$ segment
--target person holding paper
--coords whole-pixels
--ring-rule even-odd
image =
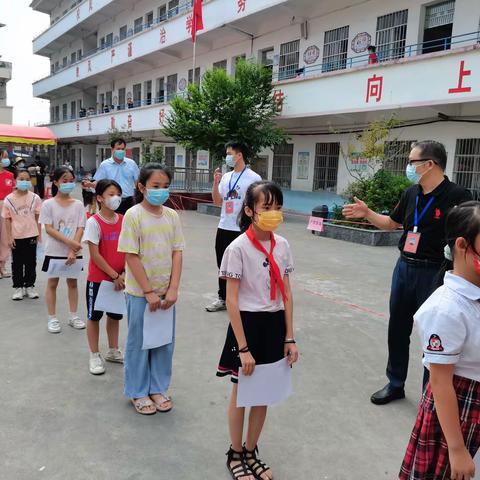
[[[81,201],[71,198],[70,193],[75,189],[75,179],[72,171],[66,166],[56,168],[53,175],[52,193],[53,197],[45,201],[41,208],[39,222],[45,226],[47,236],[46,240],[45,255],[42,271],[49,272],[50,260],[61,260],[67,265],[73,265],[78,259],[82,259],[81,252],[81,241],[86,221],[86,217],[83,205]],[[47,284],[46,299],[49,319],[47,326],[49,333],[58,333],[62,330],[60,323],[56,316],[56,293],[59,281],[58,277],[50,277]],[[85,322],[79,318],[77,311],[78,305],[78,290],[76,278],[67,278],[68,296],[70,311],[69,325],[76,329],[85,329]]]
[[[126,254],[126,285],[128,320],[128,333],[125,351],[125,395],[130,398],[137,412],[146,415],[170,411],[173,403],[167,394],[171,381],[174,344],[174,334],[171,343],[160,347],[143,350],[144,338],[144,316],[146,308],[153,312],[162,309],[166,310],[176,304],[182,267],[182,252],[184,248],[184,239],[178,214],[174,210],[164,206],[169,197],[169,188],[172,177],[170,171],[158,163],[150,163],[142,167],[139,175],[136,205],[129,209],[124,217],[118,250]]]
[[[283,221],[282,207],[283,195],[280,187],[271,182],[261,181],[252,184],[247,190],[239,223],[242,234],[228,246],[223,257],[219,275],[227,281],[227,309],[230,320],[225,343],[216,376],[230,376],[233,386],[228,413],[231,441],[231,445],[227,455],[227,467],[234,480],[268,480],[273,479],[271,469],[257,457],[258,449],[257,444],[266,418],[267,406],[252,407],[249,416],[249,427],[243,444],[243,431],[245,408],[237,408],[237,388],[239,368],[245,376],[254,374],[255,365],[275,363],[287,357],[290,366],[299,359],[293,332],[293,301],[289,278],[294,266],[289,245],[286,239],[273,233]]]
[[[87,337],[90,350],[89,370],[92,375],[99,375],[105,373],[105,363],[99,349],[99,324],[104,312],[95,308],[96,300],[102,282],[113,282],[116,290],[123,290],[125,286],[125,254],[117,251],[123,216],[115,213],[121,202],[122,189],[115,180],[99,180],[95,188],[96,200],[100,206],[100,211],[87,220],[83,241],[88,244],[90,257],[86,289],[87,313]],[[123,363],[123,355],[119,348],[118,340],[119,336],[119,322],[124,316],[117,313],[106,312],[107,318],[106,326],[109,348],[105,360],[116,363]]]
[[[470,201],[461,204],[449,212],[446,219],[446,235],[445,260],[442,272],[444,276],[443,283],[426,301],[415,315],[415,323],[422,343],[424,356],[422,364],[430,370],[430,379],[426,386],[418,411],[418,415],[399,475],[400,480],[439,480],[444,479],[469,480],[475,476],[474,456],[478,462],[480,442],[479,420],[480,416],[480,202]]]

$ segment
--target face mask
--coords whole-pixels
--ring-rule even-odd
[[[73,182],[69,182],[67,183],[63,183],[59,185],[59,190],[60,192],[65,194],[69,194],[73,191],[75,187],[75,183]]]
[[[110,209],[114,211],[118,209],[121,203],[121,197],[119,196],[110,196],[112,197],[108,197],[105,201],[105,205]]]
[[[164,204],[169,198],[169,191],[168,187],[163,189],[147,189],[146,200],[147,198],[148,204],[149,203],[154,206],[159,206]]]
[[[125,151],[123,150],[116,150],[114,153],[115,158],[120,161],[123,161],[125,157]]]
[[[231,168],[234,168],[236,163],[234,159],[233,155],[227,155],[225,159],[226,165]]]
[[[9,159],[7,158],[3,158],[1,161],[1,163],[4,168],[9,167],[11,163]]]
[[[16,188],[21,191],[25,191],[29,190],[32,186],[31,181],[27,180],[18,180],[16,183]]]
[[[418,166],[424,165],[424,163],[423,163],[419,165],[407,164],[406,171],[406,175],[409,180],[414,183],[419,183],[420,180],[424,174],[421,175],[417,174],[416,170]]]
[[[257,214],[257,218],[256,225],[263,231],[274,231],[282,224],[284,220],[282,211],[276,210],[272,210],[263,212]]]

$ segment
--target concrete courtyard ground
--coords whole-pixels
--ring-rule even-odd
[[[182,220],[187,240],[181,293],[177,313],[177,335],[172,393],[175,406],[173,412],[147,417],[138,416],[122,394],[122,366],[109,364],[106,375],[95,377],[88,373],[88,350],[84,331],[75,331],[66,325],[66,288],[63,283],[58,294],[59,316],[63,325],[62,334],[54,335],[47,333],[44,300],[45,277],[40,273],[37,285],[42,294],[39,300],[11,301],[11,280],[0,279],[0,480],[58,479],[79,480],[119,480],[156,479],[165,480],[228,479],[224,456],[229,444],[225,411],[231,386],[228,381],[214,377],[228,322],[226,313],[207,313],[203,306],[216,295],[216,270],[213,247],[217,218],[183,211]],[[407,399],[382,407],[371,405],[369,395],[385,383],[387,309],[391,274],[397,255],[396,248],[369,247],[316,237],[306,230],[306,222],[300,217],[289,217],[280,232],[290,241],[297,266],[292,281],[294,291],[296,335],[301,355],[294,372],[295,395],[287,402],[270,410],[261,444],[261,455],[273,468],[276,479],[380,480],[396,478],[414,420],[420,394],[422,370],[417,338],[413,339]],[[85,315],[84,284],[80,281],[80,312]],[[126,321],[121,328],[121,342],[125,341]],[[105,348],[105,334],[102,330],[102,344]]]

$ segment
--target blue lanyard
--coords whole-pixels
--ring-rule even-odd
[[[419,196],[417,194],[416,199],[416,205],[414,219],[414,230],[413,230],[415,233],[418,232],[418,227],[419,223],[422,219],[434,201],[435,197],[433,195],[432,197],[428,202],[420,214],[419,216],[418,211]]]
[[[233,171],[229,181],[229,185],[228,196],[235,189],[240,179],[247,168],[246,165],[236,180],[232,189],[231,183],[233,176]]]

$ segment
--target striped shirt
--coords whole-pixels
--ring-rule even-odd
[[[147,211],[141,204],[137,204],[126,212],[123,223],[118,246],[118,252],[137,254],[140,259],[153,290],[160,295],[164,295],[169,288],[172,266],[172,251],[183,251],[185,244],[183,233],[178,215],[174,210],[164,206],[161,215],[156,215]],[[143,291],[137,282],[127,263],[126,274],[126,292],[134,296],[143,297]]]

